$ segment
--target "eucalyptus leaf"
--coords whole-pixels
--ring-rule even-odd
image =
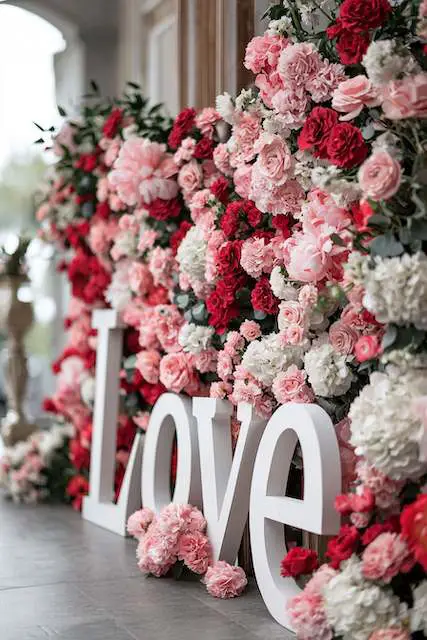
[[[193,317],[195,321],[200,322],[200,323],[206,321],[208,317],[208,313],[204,303],[205,302],[201,301],[192,308],[192,317]]]
[[[254,316],[255,320],[261,321],[265,319],[267,316],[267,314],[261,311],[257,310],[255,311],[254,312]]]
[[[369,247],[372,254],[381,256],[382,257],[395,257],[400,255],[404,252],[404,248],[401,242],[397,240],[392,233],[388,233],[377,237],[370,243]]]
[[[136,355],[132,355],[128,357],[127,357],[124,362],[124,368],[127,369],[134,369],[136,365],[137,356]]]
[[[176,302],[177,306],[181,309],[186,309],[188,306],[190,302],[190,297],[188,294],[182,293],[183,294],[179,294],[176,298]]]
[[[392,324],[390,324],[387,328],[386,332],[383,337],[382,342],[382,348],[384,351],[388,349],[393,345],[396,340],[398,334],[398,330],[396,326]]]

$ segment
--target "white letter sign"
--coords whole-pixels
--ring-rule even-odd
[[[287,404],[279,408],[270,419],[261,440],[254,467],[250,503],[250,523],[251,545],[256,579],[264,601],[272,616],[283,626],[292,629],[286,610],[286,602],[301,591],[293,578],[281,578],[280,573],[280,564],[287,551],[284,532],[284,524],[319,534],[335,534],[339,528],[339,516],[334,507],[334,500],[341,490],[341,469],[339,449],[333,425],[327,413],[317,405]],[[304,496],[302,500],[291,498],[285,495],[290,467],[296,445],[299,439],[304,465]]]

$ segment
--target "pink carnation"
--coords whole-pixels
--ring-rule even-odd
[[[369,198],[375,201],[386,200],[390,199],[399,189],[401,182],[402,169],[399,162],[386,151],[377,151],[363,163],[359,170],[358,177],[360,187],[363,193],[364,198]]]
[[[305,193],[298,181],[292,179],[279,186],[275,186],[267,179],[254,170],[251,176],[251,188],[249,196],[253,199],[258,209],[263,212],[273,213],[273,215],[284,214],[299,214]]]
[[[378,94],[371,81],[365,75],[358,75],[341,83],[335,91],[333,95],[332,105],[335,110],[345,114],[340,119],[344,121],[350,120],[358,116],[366,105],[370,107],[380,104]]]
[[[147,294],[152,287],[153,281],[152,276],[147,265],[143,263],[135,261],[132,261],[129,270],[129,283],[132,290],[136,294],[141,296]]]
[[[381,534],[372,542],[366,547],[362,555],[362,572],[365,578],[372,580],[381,580],[385,583],[389,583],[394,577],[400,573],[407,573],[413,568],[415,561],[406,543],[398,534],[386,532]]]
[[[210,397],[213,398],[224,399],[232,393],[232,385],[225,382],[221,381],[219,382],[213,382],[210,387]]]
[[[151,384],[156,384],[159,380],[159,370],[161,357],[158,351],[152,350],[148,350],[146,351],[142,351],[137,354],[136,361],[136,368],[147,382]]]
[[[256,74],[260,73],[264,68],[269,68],[276,67],[280,53],[287,44],[287,40],[281,36],[277,35],[272,35],[265,33],[264,35],[254,37],[247,45],[244,63],[245,67]]]
[[[172,275],[176,268],[176,262],[171,248],[164,248],[157,246],[151,252],[149,258],[149,269],[153,277],[154,283],[157,285],[161,285],[168,288],[172,285]]]
[[[195,121],[196,125],[205,136],[212,137],[214,130],[214,126],[221,118],[218,112],[214,108],[210,107],[206,107],[199,112],[196,117]]]
[[[243,269],[253,278],[258,279],[262,274],[271,272],[274,261],[274,254],[271,245],[263,238],[252,237],[245,241],[242,246],[240,263]]]
[[[311,403],[314,399],[314,395],[310,388],[306,383],[307,375],[305,371],[300,369],[295,365],[291,365],[286,371],[278,374],[273,382],[272,389],[274,395],[276,399],[281,405],[289,402],[302,403]]]
[[[332,640],[334,637],[333,629],[329,626],[327,619],[322,596],[318,593],[309,591],[307,589],[291,599],[287,605],[287,610],[292,624],[297,635],[298,640]]]
[[[223,561],[218,561],[212,566],[208,568],[204,580],[208,593],[214,597],[225,599],[236,597],[241,595],[247,584],[247,579],[244,570],[239,567],[233,566]]]
[[[215,149],[213,154],[213,158],[215,165],[224,175],[229,176],[233,175],[233,170],[230,163],[230,155],[228,151],[227,144],[223,143],[219,143]]]
[[[236,145],[237,143],[238,155],[246,162],[250,162],[253,158],[255,154],[255,144],[262,130],[259,118],[249,113],[242,113],[233,129],[233,138]],[[242,162],[236,163],[232,162],[233,166],[236,166]]]
[[[151,509],[147,508],[140,509],[142,510],[137,511],[130,516],[127,523],[127,530],[130,535],[138,539],[142,538],[142,537],[146,532],[154,517],[154,513]]]
[[[170,391],[177,393],[181,392],[192,382],[193,372],[193,368],[189,356],[184,353],[172,353],[163,357],[160,363],[160,382]]]
[[[167,535],[156,532],[153,533],[149,530],[140,540],[137,551],[138,566],[141,571],[145,573],[150,573],[157,577],[160,577],[167,574],[170,569],[176,561],[177,539],[176,535]]]
[[[194,150],[196,146],[196,140],[190,137],[186,137],[183,141],[178,149],[174,155],[174,159],[175,163],[179,166],[184,163],[190,161],[194,154]]]
[[[237,194],[241,197],[246,199],[250,197],[251,186],[252,176],[252,165],[243,164],[236,168],[234,175],[234,187]]]
[[[309,81],[315,77],[321,67],[322,61],[320,55],[313,44],[305,43],[298,43],[286,47],[281,54],[278,66],[279,73],[286,85],[290,83],[296,86],[303,86]]]
[[[255,340],[261,336],[261,329],[259,324],[255,321],[245,320],[240,327],[240,332],[243,337],[249,342]]]
[[[390,628],[376,630],[373,634],[370,635],[369,640],[410,640],[410,636],[407,630],[401,628],[395,627]]]
[[[203,534],[198,532],[184,534],[180,537],[178,547],[178,558],[183,561],[190,570],[198,574],[205,574],[208,568],[212,554],[212,547],[207,537]]]
[[[402,488],[403,484],[388,477],[374,467],[370,466],[366,461],[361,460],[357,465],[356,470],[358,478],[362,483],[374,493],[375,497],[375,502],[378,508],[387,510],[391,508],[396,504],[396,500]]]
[[[337,88],[346,78],[344,67],[340,64],[335,64],[323,61],[316,75],[309,80],[306,84],[306,88],[311,94],[313,100],[318,103],[330,100],[334,92]]]
[[[156,333],[159,341],[163,348],[167,352],[177,352],[181,350],[178,340],[179,331],[184,323],[184,319],[178,309],[173,305],[159,305],[156,309],[156,316],[155,320],[156,324]]]

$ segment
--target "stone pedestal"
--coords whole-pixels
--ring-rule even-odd
[[[18,442],[27,439],[29,435],[36,430],[36,426],[28,421],[24,413],[23,407],[28,377],[27,364],[24,343],[24,338],[33,323],[33,312],[31,303],[23,302],[18,299],[19,288],[28,280],[23,276],[9,276],[0,278],[0,329],[6,333],[8,354],[5,376],[8,412],[1,424],[1,435],[5,446],[12,446]]]

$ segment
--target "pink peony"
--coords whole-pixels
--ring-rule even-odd
[[[189,356],[184,353],[172,353],[163,357],[160,363],[160,381],[169,391],[173,391],[175,393],[180,393],[191,383],[193,374],[193,368]]]
[[[249,342],[255,340],[261,336],[261,329],[259,324],[255,321],[245,320],[240,327],[240,332],[243,337]]]
[[[247,584],[247,579],[244,570],[239,567],[233,566],[223,561],[218,561],[212,566],[208,568],[204,580],[208,593],[214,597],[225,599],[236,597],[241,595]]]
[[[427,73],[420,73],[416,75],[408,76],[401,80],[395,80],[386,85],[383,90],[383,101],[382,106],[385,116],[392,120],[398,120],[410,118],[427,118]]]
[[[109,178],[110,184],[115,188],[120,199],[126,204],[130,206],[138,205],[141,201],[147,204],[158,198],[168,200],[176,196],[178,190],[178,186],[175,180],[171,179],[176,169],[171,156],[167,153],[165,145],[134,136],[124,142]]]
[[[253,169],[253,174],[269,181],[276,186],[281,186],[288,180],[291,175],[293,167],[293,159],[289,147],[281,136],[267,133],[262,133],[255,146],[258,156]]]
[[[183,560],[188,568],[195,573],[200,574],[205,574],[208,568],[212,554],[212,547],[207,537],[203,534],[198,532],[184,534],[180,537],[178,547],[178,559]]]
[[[329,333],[329,339],[330,343],[335,350],[336,351],[341,354],[348,355],[352,353],[358,338],[357,332],[352,328],[341,321],[337,321],[330,326]]]
[[[365,198],[370,198],[375,201],[388,200],[399,190],[401,179],[402,170],[399,162],[386,151],[377,151],[363,163],[359,170],[358,176],[359,184]]]
[[[314,78],[321,67],[322,62],[319,54],[314,45],[307,43],[298,43],[286,47],[281,54],[278,65],[278,71],[283,80],[286,85],[291,84],[297,86],[303,86],[310,80]]]
[[[358,116],[366,105],[370,107],[380,104],[378,94],[371,81],[365,75],[359,75],[344,81],[340,84],[333,94],[332,105],[335,110],[346,114],[339,118],[343,121],[348,121]]]
[[[362,572],[365,578],[372,580],[380,580],[387,584],[399,573],[407,573],[413,568],[415,561],[406,543],[398,534],[386,532],[381,534],[372,542],[366,547],[362,555]]]
[[[158,351],[152,350],[138,352],[136,359],[136,368],[147,382],[151,384],[156,384],[159,380],[159,370],[161,357]]]
[[[138,511],[137,511],[130,516],[127,523],[127,530],[129,534],[137,539],[141,539],[146,532],[154,517],[154,513],[148,508],[144,508]]]
[[[292,365],[284,372],[279,373],[273,381],[272,390],[276,399],[281,405],[289,402],[302,403],[311,403],[314,399],[314,395],[310,388],[306,383],[307,375],[305,371],[299,369],[296,365]]]
[[[370,635],[369,640],[410,640],[410,636],[407,630],[397,627],[391,627],[389,628],[376,630],[373,634]]]

